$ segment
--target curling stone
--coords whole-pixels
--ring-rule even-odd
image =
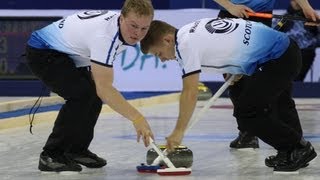
[[[193,155],[192,151],[185,146],[177,146],[175,149],[175,151],[168,154],[167,156],[171,161],[174,165],[176,167],[183,167],[188,168],[192,166],[193,160]],[[157,152],[152,148],[153,149],[149,149],[146,156],[146,160],[148,165],[151,165],[153,162],[158,156]],[[163,151],[166,147],[165,145],[162,145],[158,147]],[[162,160],[159,165],[160,166],[165,166],[165,164]]]
[[[207,100],[211,98],[213,94],[212,93],[212,92],[208,87],[203,84],[204,83],[199,82],[198,87],[198,100]]]

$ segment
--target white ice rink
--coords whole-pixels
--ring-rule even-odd
[[[105,113],[101,114],[96,126],[95,137],[91,144],[90,149],[95,153],[107,159],[108,163],[104,168],[98,169],[88,169],[84,167],[82,173],[71,175],[63,175],[54,173],[44,174],[37,169],[39,155],[52,127],[52,123],[46,123],[36,124],[33,129],[34,135],[29,134],[29,127],[25,126],[19,128],[0,130],[0,180],[38,180],[42,179],[49,180],[71,180],[75,179],[88,180],[111,180],[115,179],[132,180],[156,180],[160,179],[169,180],[211,180],[216,179],[227,180],[254,180],[279,179],[296,180],[305,179],[309,180],[320,179],[320,162],[319,158],[314,159],[307,168],[300,169],[299,174],[274,174],[272,168],[265,167],[264,162],[265,157],[276,153],[271,147],[260,141],[260,149],[248,151],[230,150],[229,144],[237,135],[236,122],[232,115],[231,102],[227,99],[219,99],[216,103],[186,135],[183,144],[189,147],[193,152],[193,159],[192,174],[187,176],[160,176],[156,174],[141,174],[136,171],[135,167],[141,163],[146,161],[146,154],[147,150],[142,143],[136,143],[134,129],[131,123],[116,113]],[[158,144],[164,143],[164,137],[170,133],[174,126],[177,117],[178,107],[178,103],[167,103],[169,104],[156,105],[140,109],[148,119],[153,130]],[[320,153],[320,99],[297,99],[296,102],[303,127],[306,139],[311,141],[317,152]],[[202,107],[204,102],[198,102],[197,111]]]

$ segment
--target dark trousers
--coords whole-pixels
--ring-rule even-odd
[[[66,54],[51,50],[36,49],[28,46],[26,52],[28,64],[31,70],[49,89],[65,99],[65,103],[61,108],[55,121],[53,129],[43,149],[46,151],[59,152],[80,152],[88,149],[94,135],[94,128],[102,107],[102,102],[97,95],[94,81],[93,80],[89,68],[85,67],[81,68],[77,68],[71,59]]]
[[[301,49],[302,61],[302,67],[300,72],[296,78],[295,81],[304,81],[305,78],[313,63],[315,59],[316,53],[316,49],[314,48],[304,48],[306,49]]]
[[[294,79],[299,72],[301,67],[301,56],[299,48],[295,42],[291,40],[289,47],[285,53],[279,58],[266,63],[251,76],[244,76],[235,86],[239,86],[235,93],[231,93],[234,105],[234,114],[238,121],[240,127],[245,131],[257,136],[262,140],[273,147],[278,150],[288,150],[294,148],[300,141],[302,137],[302,130],[298,114],[293,100],[291,95],[292,89],[292,84]],[[231,86],[231,92],[233,87]]]
[[[234,106],[236,106],[237,96],[241,93],[242,87],[242,81],[240,81],[234,85],[229,87],[229,95],[232,102]],[[258,22],[260,22],[270,27],[271,27],[272,23],[272,19],[268,18],[250,17],[247,20]],[[234,16],[227,11],[223,10],[221,10],[218,15],[218,17],[223,18],[236,18],[238,17]],[[237,118],[238,129],[242,132],[244,132],[245,131],[242,126],[242,123]],[[265,13],[271,13],[273,12],[269,11]]]

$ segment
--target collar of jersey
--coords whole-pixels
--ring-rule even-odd
[[[179,45],[178,42],[177,38],[178,28],[175,32],[175,42],[176,54],[178,55],[178,59],[182,59],[180,53],[178,45]]]

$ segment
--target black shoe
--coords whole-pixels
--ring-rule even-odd
[[[265,164],[266,166],[274,168],[276,165],[282,163],[283,161],[287,161],[287,160],[291,153],[287,151],[278,151],[276,155],[272,155],[266,158],[265,160]],[[310,164],[306,163],[308,164],[304,164],[301,168],[307,167]]]
[[[283,161],[287,161],[288,157],[290,156],[290,152],[286,151],[278,151],[276,155],[272,155],[266,158],[265,161],[265,165],[269,167],[273,167],[273,168],[278,164],[282,163]]]
[[[234,148],[238,149],[245,148],[259,148],[259,142],[257,137],[249,135],[247,132],[241,132],[240,130],[238,137],[230,143],[230,148]]]
[[[317,154],[314,149],[310,142],[306,142],[308,143],[302,148],[296,148],[291,152],[286,161],[282,161],[277,164],[274,168],[274,171],[279,172],[285,172],[296,171],[301,168],[305,166],[307,164],[317,156]]]
[[[75,161],[75,162],[85,166],[89,168],[99,168],[105,166],[107,163],[105,159],[99,157],[95,154],[88,150],[86,150],[86,151],[78,153],[66,153],[66,156]]]
[[[82,167],[73,161],[68,158],[62,153],[58,154],[59,153],[54,153],[43,151],[40,155],[39,163],[38,168],[40,171],[53,172],[60,172],[67,171],[80,172],[82,169]]]

